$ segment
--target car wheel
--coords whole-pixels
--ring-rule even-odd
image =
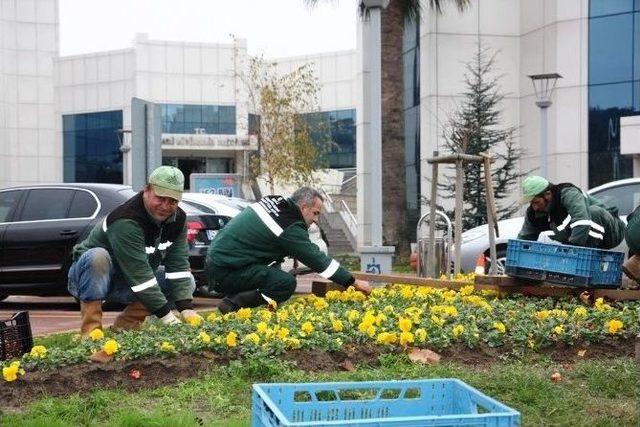
[[[501,275],[505,275],[506,265],[506,261],[507,251],[506,247],[496,247],[496,274]],[[491,261],[489,251],[485,255],[486,260],[485,267],[485,274],[489,274],[490,269],[491,265]]]

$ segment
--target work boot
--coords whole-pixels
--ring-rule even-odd
[[[640,257],[637,255],[633,255],[627,259],[622,265],[622,269],[626,276],[635,281],[640,283]]]
[[[123,311],[117,316],[111,328],[113,331],[117,332],[125,330],[139,329],[142,324],[145,320],[147,316],[151,314],[143,304],[138,301],[128,304]]]
[[[218,307],[219,311],[223,314],[230,312],[239,310],[241,308],[251,308],[266,304],[266,300],[262,296],[257,290],[248,291],[242,292],[232,296],[223,298]]]
[[[99,301],[88,301],[80,302],[81,310],[81,326],[80,331],[82,336],[88,336],[90,332],[96,329],[102,329],[102,301],[98,300]]]

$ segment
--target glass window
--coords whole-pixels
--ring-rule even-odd
[[[634,0],[590,0],[590,17],[611,14],[622,13],[631,11],[634,6]]]
[[[627,215],[632,212],[634,208],[640,204],[640,183],[622,185],[600,191],[596,193],[591,194],[608,205],[617,207],[619,215]]]
[[[75,194],[69,211],[68,218],[84,218],[91,217],[94,213],[98,207],[97,203],[95,199],[89,192],[81,190],[75,191]]]
[[[17,190],[15,191],[8,191],[0,192],[0,223],[7,222],[11,220],[13,216],[16,207],[22,193],[22,191]]]
[[[628,81],[632,79],[633,51],[632,47],[633,37],[633,14],[625,14],[592,19],[590,20],[589,35],[589,84],[593,84]]]
[[[66,218],[70,205],[71,200],[74,195],[75,191],[68,189],[35,189],[29,191],[28,195],[21,214],[20,221],[29,221],[40,220],[59,219]]]
[[[605,110],[614,108],[621,109],[632,109],[632,83],[620,83],[618,84],[598,85],[589,87],[589,106],[590,110],[596,109]]]
[[[70,115],[63,116],[64,176],[65,182],[89,182],[122,183],[122,154],[119,149],[120,142],[116,131],[122,128],[122,110]]]

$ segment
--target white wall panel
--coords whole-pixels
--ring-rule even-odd
[[[17,76],[18,86],[17,92],[18,96],[18,102],[23,103],[34,103],[38,102],[38,82],[37,77],[25,76]]]
[[[19,50],[16,52],[17,56],[17,74],[34,76],[38,75],[37,62],[37,52],[32,50]]]
[[[17,49],[36,50],[37,46],[36,25],[31,23],[18,23],[16,26],[16,45]]]

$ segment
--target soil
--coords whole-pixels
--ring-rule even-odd
[[[0,382],[0,410],[19,410],[27,402],[47,396],[63,397],[76,393],[84,394],[99,389],[116,389],[135,391],[173,384],[189,378],[202,376],[212,368],[229,363],[229,359],[212,354],[198,356],[186,355],[165,359],[158,358],[133,361],[116,361],[102,365],[89,363],[71,366],[51,371],[28,372],[17,381],[10,383]],[[301,370],[314,371],[353,370],[355,365],[375,367],[380,365],[379,356],[391,352],[399,353],[403,350],[391,350],[376,346],[347,346],[341,351],[322,351],[296,350],[285,353],[280,358],[293,363]],[[577,360],[592,359],[604,359],[616,357],[634,357],[634,340],[610,340],[598,344],[569,346],[562,344],[543,350],[541,353],[568,370]],[[442,357],[440,363],[454,363],[480,369],[513,357],[511,349],[503,347],[494,348],[486,347],[471,349],[465,346],[457,345],[438,352]],[[587,350],[583,357],[578,356],[578,350]],[[137,370],[140,374],[138,378],[134,378]]]

